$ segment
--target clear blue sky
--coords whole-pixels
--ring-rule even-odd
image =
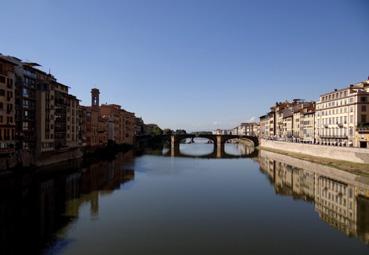
[[[71,92],[79,97],[83,104],[90,104],[89,93],[92,87],[97,86],[101,91],[101,102],[117,103],[143,117],[146,123],[154,122],[163,127],[197,130],[228,128],[264,114],[274,102],[291,98],[317,99],[320,94],[367,78],[369,74],[369,1],[365,0],[300,0],[279,1],[213,0],[172,0],[92,1],[73,0],[54,1],[12,0],[2,2],[0,19],[1,29],[0,52],[41,63],[45,71],[50,70],[62,82],[72,87]]]

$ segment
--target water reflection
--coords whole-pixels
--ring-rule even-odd
[[[114,161],[101,161],[80,169],[81,163],[66,164],[51,169],[30,173],[14,174],[0,177],[0,254],[39,254],[40,250],[56,241],[55,232],[74,221],[79,216],[79,209],[82,204],[89,204],[91,216],[96,217],[99,213],[99,197],[109,195],[113,190],[118,189],[125,183],[134,179],[134,171],[128,165],[133,159],[133,153],[118,154]]]
[[[327,166],[300,160],[271,152],[261,151],[258,161],[260,165],[260,169],[267,175],[272,183],[277,194],[291,196],[297,199],[301,199],[313,202],[316,211],[321,219],[328,224],[344,233],[348,236],[355,236],[367,244],[369,244],[369,177],[357,175],[353,173],[340,170]]]
[[[195,142],[189,143],[183,143],[179,145],[179,150],[174,150],[168,145],[164,146],[162,151],[162,155],[166,156],[177,157],[200,158],[214,159],[239,158],[252,158],[257,157],[258,153],[257,149],[255,147],[240,143],[226,143],[220,150],[216,150],[214,145],[211,143],[207,143],[201,142],[197,143],[195,138]],[[207,140],[206,138],[202,140]]]
[[[47,169],[33,173],[21,173],[0,177],[0,254],[91,254],[139,254],[195,254],[199,251],[203,254],[269,254],[273,253],[300,254],[364,254],[368,251],[369,235],[369,178],[329,167],[265,151],[257,151],[239,144],[227,144],[223,158],[209,159],[205,157],[176,155],[172,157],[163,156],[160,148],[136,157],[133,152],[118,154],[115,160],[98,162],[85,166],[78,162],[55,169]],[[205,151],[210,144],[201,144],[197,152]],[[184,144],[189,153],[195,144]],[[338,231],[358,239],[349,239]]]

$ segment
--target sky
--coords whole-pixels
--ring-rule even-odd
[[[369,0],[249,0],[88,0],[65,0],[61,1],[41,0],[7,0],[1,2],[1,22],[0,53],[39,63],[44,71],[51,71],[60,82],[70,86],[70,92],[82,100],[81,104],[90,105],[90,88],[97,87],[101,91],[100,103],[115,103],[143,118],[146,123],[157,123],[163,128],[195,130],[213,130],[217,128],[231,128],[242,122],[254,120],[266,113],[275,102],[294,99],[317,100],[320,94],[364,80],[369,76]]]

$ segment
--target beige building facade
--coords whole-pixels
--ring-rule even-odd
[[[315,136],[317,144],[344,146],[364,147],[365,148],[369,147],[366,135],[362,136],[358,133],[359,129],[369,123],[369,79],[349,86],[343,89],[337,90],[321,95],[319,101],[317,102],[315,119],[316,131]]]

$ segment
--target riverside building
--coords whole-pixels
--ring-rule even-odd
[[[260,121],[259,123],[260,127],[259,133],[259,137],[263,138],[267,138],[269,135],[269,122],[268,115],[264,115],[259,117]]]
[[[15,57],[0,55],[1,60],[11,63],[14,68],[12,69],[13,87],[9,80],[8,91],[12,86],[12,93],[7,93],[8,99],[13,98],[13,107],[7,106],[9,113],[14,113],[13,119],[15,132],[14,137],[15,149],[18,158],[25,166],[34,163],[45,153],[49,153],[61,149],[65,149],[78,147],[77,134],[78,131],[76,111],[79,100],[68,92],[69,87],[58,82],[56,78],[51,74],[38,69],[39,64],[32,62],[26,62]]]
[[[325,145],[348,146],[367,148],[369,147],[369,140],[365,130],[369,123],[369,80],[365,80],[342,89],[337,90],[321,95],[319,100],[316,105],[315,125],[316,127],[315,138],[317,143]]]
[[[122,109],[120,105],[114,104],[99,104],[100,92],[96,87],[91,90],[91,106],[79,106],[79,114],[80,118],[79,122],[81,132],[79,132],[79,136],[82,143],[91,148],[98,147],[105,147],[109,142],[119,144],[133,144],[135,140],[136,130],[137,130],[136,125],[137,122],[135,114]]]
[[[315,102],[309,101],[304,101],[300,99],[294,99],[292,102],[288,101],[282,102],[278,102],[273,106],[268,114],[268,127],[267,138],[273,138],[286,140],[303,141],[303,125],[304,113],[308,111],[312,111],[315,106]]]
[[[8,155],[15,152],[15,88],[14,84],[15,80],[15,64],[12,62],[0,56],[0,157]]]
[[[58,162],[81,156],[80,147],[87,147],[106,146],[109,140],[119,144],[125,143],[134,144],[135,136],[141,134],[143,130],[143,120],[136,118],[134,113],[123,110],[120,105],[106,104],[100,107],[99,100],[99,90],[95,88],[91,92],[91,106],[82,106],[77,98],[69,93],[69,86],[61,83],[51,74],[41,70],[39,64],[32,62],[27,62],[15,57],[0,54],[0,170],[15,167],[18,163],[24,166],[41,165]]]

